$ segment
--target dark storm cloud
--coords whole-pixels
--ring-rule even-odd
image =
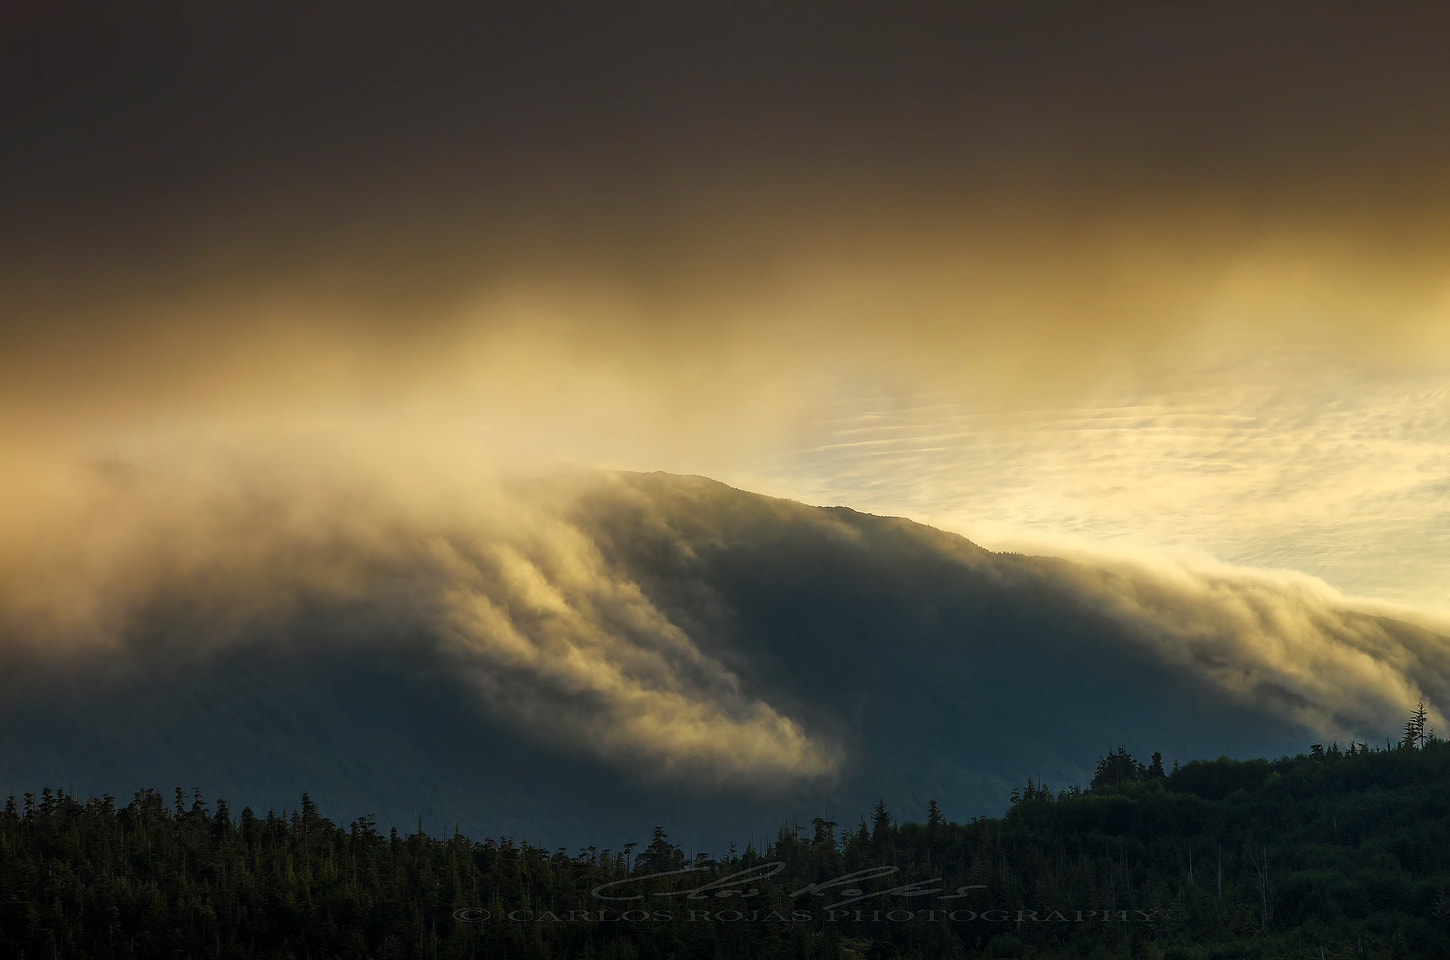
[[[1450,81],[1436,39],[1450,20],[1423,5],[1401,16],[1320,5],[1226,5],[790,4],[489,5],[144,5],[77,18],[38,8],[12,15],[7,72],[7,248],[26,259],[79,258],[82,272],[123,288],[163,261],[174,283],[220,284],[337,269],[372,298],[424,280],[439,297],[471,291],[483,260],[495,270],[599,262],[636,279],[694,269],[768,271],[779,232],[831,237],[844,227],[902,237],[923,228],[995,233],[1024,216],[1050,231],[1132,209],[1128,221],[1192,220],[1209,206],[1257,231],[1285,221],[1391,230],[1425,224],[1445,199],[1440,168]],[[762,238],[768,262],[750,262]]]
[[[526,392],[544,368],[603,371],[590,396],[626,383],[655,429],[726,434],[734,428],[700,411],[793,407],[823,378],[870,376],[1011,400],[1123,373],[1172,382],[1196,345],[1243,334],[1325,342],[1351,356],[1439,357],[1448,195],[1442,171],[1450,81],[1438,44],[1447,15],[1421,5],[1396,16],[1325,5],[787,4],[182,5],[150,3],[79,15],[37,5],[8,13],[0,280],[5,290],[0,414],[16,423],[44,414],[50,433],[101,421],[284,405],[292,416],[356,404],[358,396],[403,403],[423,384],[457,410],[468,387],[486,380]],[[573,415],[588,400],[568,397],[550,415]],[[479,368],[449,366],[465,354],[495,359]]]

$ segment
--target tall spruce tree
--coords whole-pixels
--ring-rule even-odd
[[[873,809],[872,824],[872,839],[878,841],[884,840],[887,836],[891,826],[892,818],[882,798],[878,802]]]
[[[1423,746],[1425,739],[1425,727],[1427,719],[1427,711],[1422,699],[1406,721],[1401,747],[1408,749],[1413,749]]]

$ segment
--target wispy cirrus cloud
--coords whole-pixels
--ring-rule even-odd
[[[1436,372],[1382,374],[1284,348],[1192,370],[1175,387],[1132,392],[1107,387],[1095,393],[1093,404],[1048,406],[1005,414],[979,411],[960,401],[885,392],[842,401],[835,415],[818,420],[807,444],[760,467],[760,474],[781,487],[797,482],[812,499],[905,514],[961,532],[992,546],[1086,553],[1136,550],[1310,573],[1346,591],[1436,612],[1450,610],[1442,585],[1450,574],[1450,391]]]

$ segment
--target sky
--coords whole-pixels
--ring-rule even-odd
[[[264,476],[294,491],[362,476],[408,503],[442,503],[466,477],[590,466],[700,474],[777,496],[913,517],[1002,549],[1291,571],[1429,623],[1450,615],[1450,185],[1450,72],[1442,53],[1450,12],[1421,3],[1364,8],[1317,4],[705,3],[681,4],[139,4],[82,16],[48,4],[16,4],[0,17],[0,490],[1,569],[15,577],[40,543],[58,567],[120,562],[79,519],[99,509],[76,476],[109,463],[168,477],[168,489],[199,490]]]

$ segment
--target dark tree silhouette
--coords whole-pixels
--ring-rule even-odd
[[[880,842],[886,839],[892,824],[892,817],[887,809],[883,798],[873,807],[871,840]]]

